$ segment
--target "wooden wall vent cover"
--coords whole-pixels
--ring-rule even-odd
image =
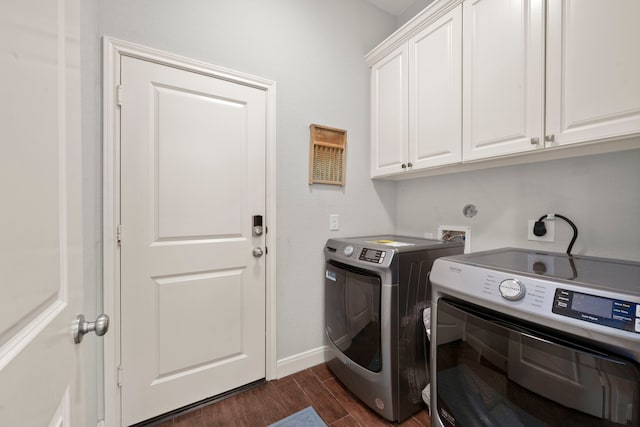
[[[346,167],[346,153],[347,131],[313,124],[310,124],[310,161],[309,184],[327,184],[344,186]]]

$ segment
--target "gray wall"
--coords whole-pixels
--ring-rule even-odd
[[[278,281],[277,286],[278,360],[323,346],[323,245],[328,237],[393,232],[416,235],[434,231],[438,224],[471,225],[475,250],[510,245],[563,251],[570,237],[566,225],[557,223],[555,245],[532,244],[524,240],[526,220],[554,210],[575,220],[581,232],[574,252],[640,260],[639,151],[589,157],[418,179],[397,183],[369,180],[369,71],[362,56],[431,1],[419,0],[420,5],[395,19],[363,1],[325,0],[191,0],[178,2],[167,0],[82,0],[83,177],[86,293],[86,315],[91,318],[102,310],[102,231],[101,36],[106,35],[161,49],[277,81],[277,101]],[[344,188],[307,184],[309,132],[311,122],[348,130],[347,183]],[[88,366],[87,391],[90,426],[102,415],[101,347],[86,345],[85,354]],[[475,203],[480,214],[469,221],[460,214],[465,203]],[[328,232],[330,213],[340,214],[341,231]]]
[[[395,225],[395,184],[390,182],[372,182],[369,178],[369,72],[363,56],[395,29],[395,19],[363,1],[323,0],[276,0],[267,2],[254,0],[192,0],[179,2],[166,0],[87,0],[83,5],[83,103],[84,169],[86,276],[92,281],[87,287],[86,303],[97,312],[101,306],[102,184],[101,109],[101,36],[110,36],[178,54],[273,80],[277,83],[277,213],[278,219],[277,258],[277,355],[281,359],[323,346],[323,245],[328,237],[393,232]],[[309,127],[312,123],[345,129],[348,133],[346,187],[308,185]],[[329,232],[329,216],[332,212],[340,215],[340,231]],[[88,358],[99,361],[99,355],[93,349]]]
[[[398,28],[400,27],[429,5],[435,1],[433,0],[415,0],[415,2],[411,5],[401,14],[396,18],[396,25]]]
[[[397,228],[400,233],[420,235],[426,232],[435,233],[438,225],[456,225],[471,226],[472,251],[509,246],[564,252],[571,239],[572,233],[570,226],[560,219],[555,219],[555,244],[527,241],[527,219],[537,219],[547,213],[559,213],[571,219],[578,228],[579,234],[572,253],[635,260],[640,260],[640,149],[622,152],[506,167],[404,181],[397,187]],[[476,205],[479,214],[469,220],[462,213],[463,206],[468,203]]]

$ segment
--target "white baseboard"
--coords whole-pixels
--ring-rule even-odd
[[[277,379],[293,374],[316,365],[323,363],[328,360],[329,352],[330,350],[328,346],[323,346],[282,359],[277,361]]]

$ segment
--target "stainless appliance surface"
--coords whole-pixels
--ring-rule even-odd
[[[640,263],[629,261],[506,248],[495,250],[442,258],[435,261],[432,271],[431,399],[433,426],[467,426],[484,425],[507,426],[640,426]]]
[[[392,235],[378,235],[361,237],[329,239],[325,247],[325,332],[330,352],[328,366],[342,383],[361,400],[379,414],[391,421],[400,421],[423,408],[421,393],[428,380],[428,343],[423,325],[422,311],[430,304],[429,273],[434,260],[438,257],[459,254],[464,250],[463,244]]]

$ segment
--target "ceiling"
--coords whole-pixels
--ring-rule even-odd
[[[366,0],[380,9],[394,16],[399,16],[411,6],[417,0]]]

